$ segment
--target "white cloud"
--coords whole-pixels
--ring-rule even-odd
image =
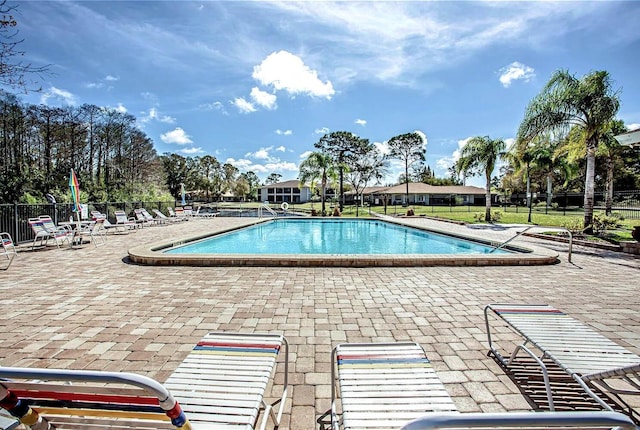
[[[472,137],[467,137],[467,138],[457,141],[457,149],[453,151],[452,155],[448,157],[443,157],[437,160],[436,163],[437,167],[445,171],[447,170],[452,166],[459,160],[461,153],[462,148],[465,146]]]
[[[426,149],[428,142],[428,140],[426,134],[420,130],[415,130],[414,133],[418,134],[422,140],[423,142],[423,147]]]
[[[286,150],[286,148],[285,147],[281,145],[281,146],[276,147],[275,150],[279,152],[285,152]]]
[[[46,105],[50,99],[56,100],[64,104],[68,105],[73,106],[77,105],[77,100],[75,96],[71,92],[57,88],[52,86],[41,95],[40,99],[40,103]]]
[[[149,112],[140,117],[138,120],[141,123],[147,123],[151,121],[157,121],[163,123],[171,124],[175,123],[175,118],[167,115],[160,114],[156,107],[150,107]]]
[[[177,126],[175,129],[166,133],[160,135],[161,140],[166,143],[170,144],[174,143],[179,145],[183,145],[193,143],[193,142],[183,129]]]
[[[366,120],[362,119],[357,119],[353,122],[356,124],[363,126],[363,127],[366,126],[367,122]]]
[[[323,97],[329,99],[336,93],[330,81],[322,82],[318,77],[317,71],[311,69],[303,62],[301,58],[286,51],[273,52],[268,56],[258,65],[254,67],[252,77],[265,86],[272,86],[276,91],[283,90],[293,96],[300,94],[315,97]]]
[[[505,88],[509,87],[513,81],[518,80],[523,80],[524,82],[528,82],[536,76],[533,68],[529,66],[523,64],[519,62],[513,62],[499,70],[499,79],[502,84]]]
[[[217,102],[201,104],[198,108],[205,110],[216,110],[223,114],[224,115],[228,115],[228,113],[224,106],[222,102],[216,101]]]
[[[374,142],[374,146],[377,148],[380,153],[384,155],[388,155],[390,153],[390,149],[388,145],[388,141],[383,141],[385,142]]]
[[[300,154],[300,159],[305,159],[309,157],[314,151],[308,150]]]
[[[292,130],[282,130],[278,129],[274,132],[279,135],[284,135],[286,136],[291,135],[293,134]]]
[[[469,58],[498,47],[508,40],[518,40],[527,45],[537,47],[555,40],[576,26],[584,25],[585,17],[593,13],[593,5],[577,8],[568,2],[469,2],[461,15],[459,6],[439,7],[442,2],[412,1],[368,1],[365,8],[359,1],[332,2],[329,8],[326,2],[314,1],[287,2],[270,1],[271,5],[289,13],[290,21],[307,22],[312,20],[323,28],[321,35],[325,48],[314,64],[324,61],[331,62],[333,81],[342,83],[375,79],[399,85],[418,86],[431,91],[440,84],[424,78],[425,73],[452,67]],[[538,31],[543,20],[554,32]],[[338,50],[343,55],[326,55]]]
[[[115,110],[119,112],[124,113],[128,112],[127,108],[121,103],[118,103],[115,109]]]
[[[640,124],[636,123],[630,123],[632,124],[627,124],[626,126],[628,130],[628,131],[632,131],[638,129],[640,129]]]
[[[119,77],[115,77],[111,75],[108,75],[105,77],[105,81],[118,81],[120,79]]]
[[[235,99],[230,103],[233,105],[238,109],[240,113],[249,113],[256,112],[257,110],[252,103],[248,102],[248,101],[241,97]]]
[[[257,104],[269,110],[272,110],[278,107],[276,104],[277,97],[273,94],[263,91],[256,87],[253,87],[250,94],[252,100]]]
[[[203,151],[202,147],[192,147],[190,148],[185,148],[179,151],[180,152],[184,154],[190,155],[195,154],[204,153],[204,149]]]
[[[329,133],[330,129],[326,127],[322,127],[322,128],[317,129],[313,132],[316,134],[325,134]]]
[[[283,174],[283,176],[297,176],[298,167],[295,163],[279,160],[272,161],[262,164],[253,162],[252,160],[246,159],[241,159],[227,158],[225,162],[232,164],[242,171],[252,171],[258,174],[262,173],[263,174],[278,173]],[[289,172],[295,172],[295,174],[293,175]]]
[[[270,158],[269,151],[271,148],[261,148],[253,153],[249,153],[244,156],[248,156],[247,157],[251,156],[258,159],[268,159]]]

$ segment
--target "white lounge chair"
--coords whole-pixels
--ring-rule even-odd
[[[0,243],[2,246],[1,250],[3,255],[5,255],[8,260],[8,263],[6,267],[1,270],[7,270],[11,264],[17,253],[14,243],[9,233],[3,231],[0,235]]]
[[[350,343],[337,345],[332,351],[332,391],[331,414],[333,429],[398,429],[404,424],[429,412],[455,411],[456,407],[444,386],[435,373],[421,346],[413,342],[400,342],[396,343]],[[338,389],[342,411],[341,420],[338,411]]]
[[[625,429],[634,429],[635,425],[629,417],[620,413],[607,411],[565,412],[485,413],[457,413],[455,405],[431,366],[423,350],[418,344],[410,342],[387,343],[341,344],[332,351],[332,402],[331,406],[332,428],[338,430],[374,429],[379,430],[424,430],[440,428],[554,428],[609,428],[618,426]],[[342,415],[338,414],[337,403],[341,403]],[[338,400],[337,387],[340,395]]]
[[[147,212],[146,216],[142,209],[136,209],[134,210],[136,222],[143,228],[147,225],[147,226],[151,226],[156,223],[155,222],[153,218],[149,214],[149,217],[147,217],[148,213]]]
[[[490,353],[508,370],[520,352],[533,359],[540,368],[545,385],[549,408],[554,411],[554,401],[549,373],[544,361],[550,359],[577,382],[603,409],[614,411],[613,407],[596,390],[601,391],[611,401],[626,408],[626,402],[619,396],[640,395],[640,357],[598,333],[587,325],[546,304],[491,304],[486,306],[484,312]],[[500,353],[491,326],[497,322],[509,327],[523,339],[512,352],[504,356]]]
[[[90,240],[94,245],[96,247],[106,244],[106,231],[104,227],[105,218],[97,218],[96,220],[88,225],[82,225],[79,231],[76,232],[76,239],[81,242],[83,237],[89,237]]]
[[[284,336],[267,334],[211,333],[204,337],[163,385],[148,377],[130,373],[0,367],[0,403],[25,424],[31,424],[34,430],[54,428],[101,429],[220,429],[225,428],[254,429],[262,409],[259,429],[265,428],[270,417],[278,427],[285,406],[288,388],[288,345]],[[282,396],[271,405],[262,400],[271,380],[282,345],[284,348],[284,387]],[[278,412],[272,408],[279,403]],[[39,421],[39,428],[32,424]]]
[[[156,222],[164,224],[165,223],[171,223],[179,221],[177,218],[168,217],[158,209],[153,209],[152,211],[156,214],[155,218]]]
[[[168,207],[167,209],[171,218],[174,218],[179,221],[186,221],[187,219],[184,214],[184,210],[180,207],[176,207],[175,210],[171,207]]]
[[[70,240],[73,238],[74,234],[72,227],[67,225],[65,226],[56,226],[55,224],[49,215],[43,215],[37,218],[41,223],[36,222],[35,219],[28,219],[31,227],[35,234],[32,250],[35,245],[36,240],[39,238],[42,245],[42,239],[46,239],[44,246],[48,243],[49,239],[53,239],[58,247],[65,242],[70,243]]]
[[[124,211],[120,210],[115,210],[114,214],[116,218],[116,225],[125,227],[126,231],[135,231],[136,227],[137,229],[137,224],[135,218],[129,218]]]
[[[270,334],[210,333],[201,340],[165,383],[166,387],[174,393],[195,428],[207,424],[213,428],[220,428],[232,424],[239,428],[257,428],[264,429],[270,417],[275,426],[279,425],[285,405],[288,389],[288,343],[282,335]],[[282,396],[273,403],[269,404],[264,401],[264,394],[275,369],[277,359],[284,345],[284,386]],[[260,410],[262,410],[260,426],[256,427]],[[273,409],[279,402],[278,412]]]

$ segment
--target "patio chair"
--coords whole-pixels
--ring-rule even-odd
[[[154,224],[154,221],[152,216],[151,219],[147,218],[146,216],[141,209],[135,209],[134,211],[136,224],[137,222],[143,229],[145,225],[150,226]]]
[[[135,218],[128,218],[124,210],[115,210],[114,214],[116,218],[116,226],[122,226],[128,231],[134,230],[137,228],[137,224]]]
[[[7,270],[11,264],[17,253],[14,243],[9,233],[3,231],[0,235],[0,242],[2,246],[2,252],[8,260],[8,265],[1,270]]]
[[[253,429],[260,417],[260,430],[265,428],[270,417],[276,428],[280,423],[288,391],[288,344],[283,335],[268,334],[209,333],[195,347],[163,385],[148,377],[129,373],[0,367],[0,385],[0,406],[8,410],[26,424],[41,420],[57,428],[177,429],[217,429],[222,428]],[[263,398],[272,376],[281,349],[284,344],[284,386],[282,396],[270,405]],[[30,428],[37,430],[50,428],[45,426]],[[279,404],[278,413],[273,407]]]
[[[607,398],[619,405],[628,406],[621,396],[640,395],[640,357],[601,335],[585,324],[546,304],[489,304],[484,310],[488,341],[490,351],[505,368],[509,369],[517,355],[522,352],[532,358],[540,369],[545,386],[549,409],[554,411],[554,402],[549,373],[544,361],[551,360],[579,384],[585,392],[603,408],[610,411],[615,410],[605,400]],[[492,333],[491,322],[505,324],[522,339],[508,356],[501,355]]]
[[[159,220],[158,219],[153,217],[145,208],[141,208],[140,211],[140,212],[149,223],[151,223],[151,225],[157,225],[159,224],[163,222]]]
[[[171,223],[179,221],[177,218],[174,218],[168,217],[158,209],[153,209],[152,211],[156,214],[155,221],[162,224],[168,223],[172,222]]]
[[[183,208],[184,216],[188,217],[192,217],[194,215],[193,212],[192,206],[184,206]]]
[[[121,225],[113,224],[109,221],[107,215],[102,213],[98,211],[91,211],[90,213],[93,221],[99,218],[103,218],[104,222],[103,227],[105,231],[105,234],[107,234],[111,231],[115,232],[120,231],[126,233],[127,231],[126,227]]]
[[[209,333],[198,343],[187,357],[167,380],[164,385],[174,393],[195,428],[200,424],[207,424],[215,428],[234,425],[238,428],[254,428],[265,429],[270,417],[276,428],[280,423],[287,398],[289,365],[288,350],[288,343],[283,335],[273,334]],[[278,356],[284,344],[284,384],[282,396],[271,404],[265,402],[263,397],[275,368]],[[278,412],[273,408],[279,403]],[[260,426],[256,428],[260,414]]]
[[[29,429],[38,430],[80,428],[103,429],[111,428],[116,429],[191,429],[190,424],[179,404],[168,390],[155,380],[141,375],[129,373],[71,370],[15,368],[0,366],[0,405]]]
[[[421,346],[412,342],[400,342],[396,343],[347,343],[336,346],[332,352],[332,385],[331,420],[333,429],[399,429],[404,424],[429,412],[447,412],[456,410],[454,403],[433,369]],[[338,388],[342,412],[340,420],[338,412]]]
[[[176,219],[180,221],[185,221],[188,219],[184,216],[184,212],[182,208],[176,207],[175,210],[171,207],[168,207],[167,209],[170,217]]]
[[[29,223],[35,236],[32,245],[32,250],[34,249],[37,241],[39,240],[41,245],[47,246],[49,239],[53,239],[58,247],[64,242],[68,242],[73,236],[73,229],[69,226],[56,226],[52,219],[48,215],[44,215],[37,218],[29,218]]]
[[[82,236],[88,236],[90,240],[94,245],[96,247],[106,244],[106,231],[104,228],[104,223],[107,218],[97,218],[94,222],[88,225],[82,225],[79,231],[76,232],[76,239],[82,241]]]
[[[214,218],[220,213],[218,212],[210,212],[208,211],[204,212],[200,211],[202,210],[202,206],[199,206],[197,210],[192,214],[197,217]]]

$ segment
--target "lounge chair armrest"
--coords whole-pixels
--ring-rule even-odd
[[[426,415],[411,422],[402,427],[402,430],[425,430],[447,428],[497,428],[504,427],[515,428],[534,427],[538,428],[569,427],[581,428],[590,427],[616,427],[624,429],[636,429],[635,425],[629,417],[617,412],[592,412],[532,412],[510,413],[435,413]]]

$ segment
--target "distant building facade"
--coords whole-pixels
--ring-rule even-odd
[[[406,191],[406,184],[401,184],[389,187],[368,187],[364,189],[362,193],[363,199],[373,205],[447,205],[451,204],[460,205],[485,205],[486,195],[485,189],[472,186],[438,186],[421,183],[408,183],[409,187],[408,197]],[[351,194],[352,199],[356,197]]]
[[[409,183],[409,194],[407,200],[406,185],[402,184],[389,187],[379,186],[365,188],[361,195],[363,200],[373,205],[398,205],[402,204],[415,205],[485,205],[485,189],[472,186],[436,186],[423,183]],[[308,185],[300,185],[299,180],[290,180],[262,186],[259,190],[259,202],[280,203],[284,202],[296,204],[310,202],[314,194]],[[356,198],[353,192],[346,192],[345,197],[346,203],[353,203]],[[330,201],[336,196],[332,189],[326,189],[326,201]]]

